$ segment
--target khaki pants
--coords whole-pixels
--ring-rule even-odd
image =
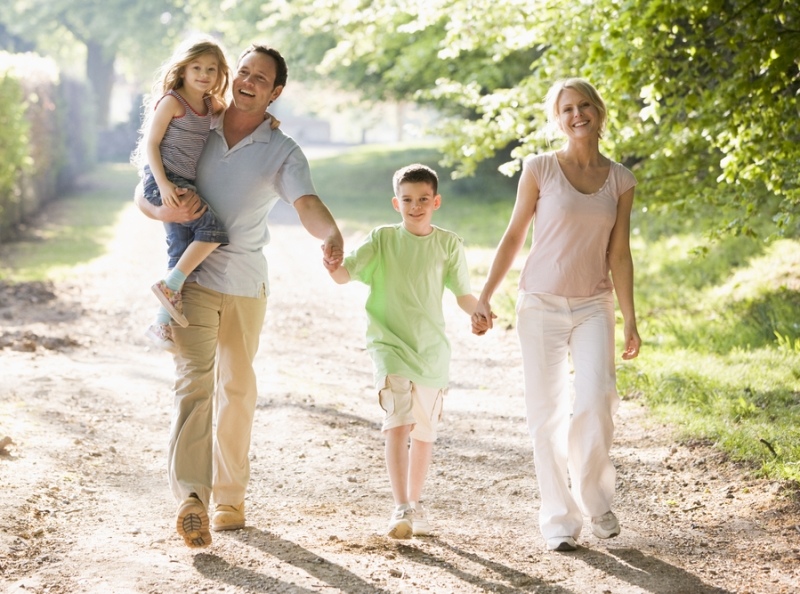
[[[212,495],[216,504],[237,505],[243,501],[249,478],[249,447],[257,394],[256,379],[252,364],[259,345],[259,339],[266,312],[266,296],[251,298],[226,295],[203,287],[195,283],[187,283],[183,289],[184,312],[191,324],[186,329],[173,324],[174,339],[177,345],[173,416],[171,424],[169,446],[169,484],[178,502],[195,492],[207,506]]]

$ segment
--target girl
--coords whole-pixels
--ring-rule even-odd
[[[146,158],[142,171],[144,195],[149,202],[157,206],[177,207],[187,190],[193,190],[197,162],[210,132],[212,116],[226,107],[225,96],[229,83],[229,70],[222,46],[209,37],[191,39],[181,44],[160,70],[149,99],[145,105],[145,118],[142,137],[133,158],[141,163]],[[175,348],[169,323],[171,317],[184,328],[189,323],[182,311],[181,288],[187,276],[218,246],[228,242],[227,233],[208,208],[200,218],[185,224],[165,223],[169,259],[167,276],[153,285],[152,290],[162,305],[153,324],[148,327],[145,335],[160,347],[173,353]]]

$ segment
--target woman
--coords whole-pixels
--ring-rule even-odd
[[[615,470],[609,455],[613,434],[613,415],[618,405],[614,355],[614,291],[624,320],[624,360],[637,357],[640,346],[633,299],[633,267],[629,240],[630,218],[636,180],[630,171],[600,153],[599,145],[606,119],[606,106],[595,88],[585,80],[573,78],[555,83],[548,92],[545,103],[550,123],[567,138],[563,149],[525,158],[512,217],[497,249],[473,319],[473,325],[493,319],[490,301],[524,243],[532,220],[534,224],[534,241],[520,278],[517,321],[523,363],[528,426],[533,441],[534,461],[541,497],[540,528],[550,550],[575,551],[585,516],[591,518],[592,532],[600,539],[619,535],[619,523],[611,508],[615,487]],[[568,356],[574,368],[574,403],[570,397]]]

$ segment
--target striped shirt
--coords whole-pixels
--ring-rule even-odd
[[[209,135],[212,116],[212,105],[210,97],[205,97],[206,115],[198,114],[178,92],[172,90],[166,95],[171,95],[183,104],[186,113],[182,116],[173,118],[167,128],[160,144],[161,157],[165,169],[186,179],[192,181],[196,178],[197,164],[205,143]]]

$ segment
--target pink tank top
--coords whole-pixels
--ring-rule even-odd
[[[524,293],[544,293],[567,297],[588,297],[611,291],[613,287],[609,274],[607,254],[610,235],[616,221],[618,198],[637,183],[633,174],[621,164],[612,161],[609,174],[603,186],[594,194],[582,194],[571,185],[562,171],[554,151],[526,158],[522,166],[531,172],[539,184],[539,194],[533,222],[533,244],[522,271],[519,288]]]

